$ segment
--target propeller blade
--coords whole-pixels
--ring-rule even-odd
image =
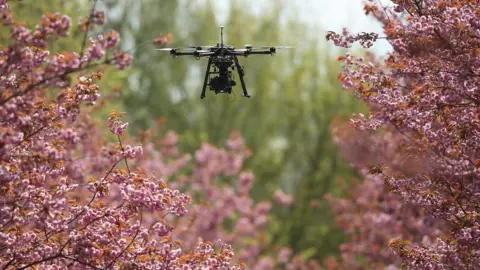
[[[193,50],[196,48],[188,47],[179,47],[177,48],[159,48],[154,50],[158,50],[163,51],[180,50]]]
[[[215,47],[216,46],[198,46],[190,45],[192,46],[188,46],[188,48],[192,48],[196,49],[199,48],[203,49],[207,49]]]
[[[261,46],[258,48],[266,49],[270,48],[281,49],[290,49],[295,47],[291,46]]]

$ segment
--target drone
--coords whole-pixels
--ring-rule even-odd
[[[169,51],[174,58],[178,56],[193,56],[198,60],[204,57],[208,57],[208,62],[201,94],[200,99],[205,98],[206,87],[209,86],[210,90],[215,92],[215,94],[224,93],[228,94],[232,93],[232,87],[237,84],[232,74],[236,67],[240,80],[243,90],[243,96],[250,99],[244,80],[245,72],[243,67],[241,66],[237,57],[242,56],[247,57],[251,55],[274,55],[277,49],[281,49],[294,48],[290,46],[262,46],[254,49],[251,45],[245,45],[245,49],[237,49],[233,46],[224,44],[223,39],[223,26],[220,26],[221,32],[220,43],[217,43],[216,46],[191,46],[175,48],[161,48],[155,50],[165,51]]]

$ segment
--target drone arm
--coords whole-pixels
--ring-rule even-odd
[[[237,57],[235,55],[234,57],[234,61],[237,68],[237,69],[240,79],[243,90],[243,96],[249,98],[250,96],[248,94],[245,83],[243,77],[245,74],[243,69],[240,65]]]
[[[176,52],[174,51],[170,53],[175,56],[189,56],[202,57],[209,56],[214,54],[214,52],[199,52],[195,51],[187,52]]]
[[[197,57],[200,57],[211,56],[215,54],[215,52],[196,52],[193,54]]]
[[[251,51],[247,53],[251,55],[258,54],[273,54],[273,52],[269,50],[262,50],[260,51]]]
[[[254,50],[256,51],[250,50],[246,50],[244,51],[233,51],[232,54],[235,55],[241,56],[258,55],[270,55],[275,53],[275,51],[269,50]]]
[[[174,52],[176,51],[170,53],[175,56],[181,56],[190,55],[192,56],[196,54],[193,52]]]

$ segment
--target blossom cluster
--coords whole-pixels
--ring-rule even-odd
[[[366,33],[364,32],[356,34],[351,34],[345,27],[340,35],[330,30],[325,39],[333,41],[335,45],[341,47],[350,48],[351,44],[358,41],[362,46],[369,49],[378,38],[378,34],[373,32],[371,33]]]
[[[372,138],[361,141],[352,137],[338,136],[338,143],[343,146],[347,157],[353,164],[363,171],[366,178],[354,195],[373,203],[366,210],[381,220],[392,214],[391,210],[383,209],[378,212],[378,205],[389,204],[384,195],[376,195],[370,186],[381,181],[386,193],[395,195],[405,209],[415,209],[415,213],[409,214],[412,223],[423,222],[431,218],[447,225],[437,228],[442,232],[415,230],[410,234],[391,234],[390,248],[400,257],[403,265],[411,268],[434,269],[475,269],[480,263],[480,248],[478,240],[480,221],[479,143],[480,130],[478,105],[480,101],[480,11],[477,0],[445,1],[441,0],[421,1],[395,0],[393,7],[382,7],[373,1],[366,1],[365,10],[372,13],[384,26],[385,38],[394,50],[384,59],[367,59],[348,54],[338,59],[344,63],[344,69],[339,78],[345,88],[352,89],[356,96],[369,104],[369,116],[360,115],[351,123]],[[338,212],[342,219],[366,219],[351,211],[344,209]],[[340,45],[353,42],[358,38],[342,40],[340,36],[329,32],[328,37]],[[360,233],[361,238],[353,240],[359,245],[368,246],[372,239]],[[374,230],[375,223],[365,222],[361,231],[366,233]],[[408,228],[409,224],[401,224],[402,230]],[[380,242],[387,249],[386,238]],[[386,262],[385,258],[370,261]]]
[[[93,9],[93,13],[91,13],[89,17],[82,17],[79,22],[78,27],[80,31],[85,32],[85,31],[94,29],[95,26],[101,26],[105,25],[106,21],[105,11],[97,11]],[[98,0],[94,0],[95,2]]]

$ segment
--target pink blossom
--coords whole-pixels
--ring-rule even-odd
[[[134,159],[140,157],[143,153],[143,149],[141,146],[137,146],[133,147],[129,145],[126,145],[120,155],[124,158]]]
[[[123,123],[119,117],[115,114],[114,113],[108,120],[108,126],[111,132],[116,135],[121,136],[123,135],[128,126],[128,121],[127,123]]]
[[[275,201],[280,204],[285,205],[291,205],[293,202],[293,196],[289,194],[285,194],[282,190],[279,189],[275,191],[274,196]]]
[[[131,65],[133,58],[130,54],[124,52],[118,51],[113,53],[113,57],[115,64],[118,69],[122,70]]]
[[[282,248],[279,253],[278,256],[278,261],[282,263],[287,263],[289,260],[290,255],[292,254],[292,250],[289,248]]]

